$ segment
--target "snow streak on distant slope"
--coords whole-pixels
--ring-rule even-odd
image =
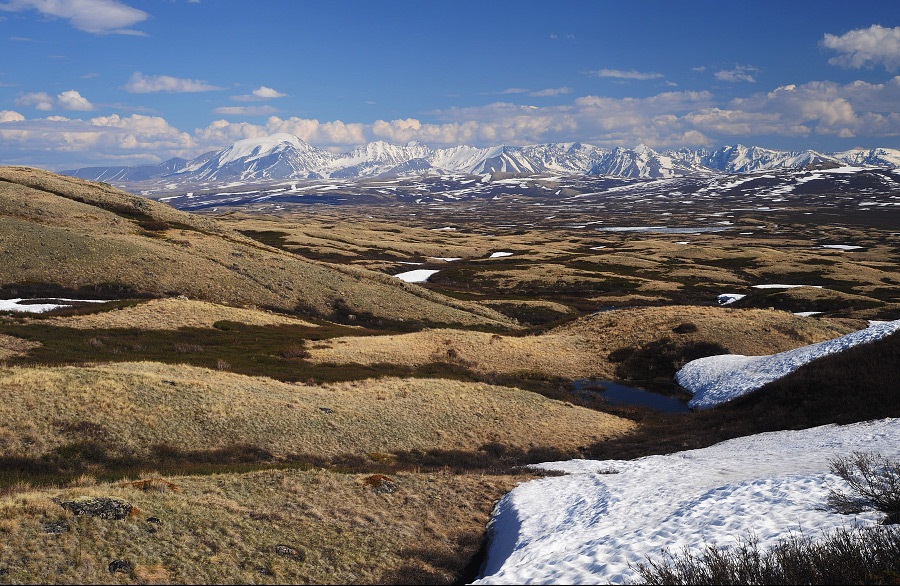
[[[676,375],[677,382],[694,395],[688,406],[696,408],[708,408],[758,389],[768,383],[783,377],[804,365],[818,358],[840,352],[854,346],[880,339],[900,330],[900,320],[890,322],[878,323],[865,329],[834,339],[769,356],[720,355],[697,359],[686,364]]]
[[[379,140],[341,154],[335,154],[316,148],[289,134],[276,134],[266,137],[240,140],[225,150],[205,154],[191,161],[176,159],[154,166],[85,168],[63,173],[93,180],[131,182],[157,179],[176,183],[243,180],[346,178],[425,174],[486,174],[490,173],[607,175],[635,178],[663,178],[688,175],[708,175],[722,173],[745,173],[774,169],[795,169],[813,166],[837,167],[845,164],[900,167],[900,151],[889,149],[860,150],[828,155],[813,151],[785,152],[739,145],[724,147],[715,151],[683,149],[658,152],[642,144],[630,149],[620,147],[610,150],[582,143],[556,143],[526,146],[499,146],[483,148],[468,146],[434,149],[416,142],[396,146]]]

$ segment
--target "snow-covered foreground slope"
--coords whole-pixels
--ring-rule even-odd
[[[842,351],[857,345],[877,340],[900,330],[900,320],[873,324],[868,328],[838,338],[773,355],[763,356],[721,355],[697,359],[686,364],[676,375],[676,382],[694,395],[688,405],[693,408],[709,408],[755,390],[790,373],[815,359]]]
[[[638,581],[637,573],[628,566],[646,560],[648,555],[658,559],[663,548],[680,554],[686,547],[699,554],[706,545],[728,546],[755,534],[763,548],[770,546],[793,531],[814,537],[835,528],[876,523],[881,514],[865,513],[854,518],[823,510],[830,486],[847,489],[842,480],[828,472],[829,460],[858,451],[879,452],[890,459],[900,457],[900,419],[888,419],[845,426],[832,425],[803,430],[766,433],[727,441],[707,448],[627,461],[599,461],[579,460],[542,464],[540,468],[568,472],[567,476],[545,478],[524,483],[505,496],[497,505],[490,527],[491,539],[481,584],[596,584]]]

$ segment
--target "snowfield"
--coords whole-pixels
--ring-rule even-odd
[[[727,441],[707,448],[628,461],[612,460],[600,461],[578,460],[540,464],[538,468],[566,472],[566,476],[545,478],[524,483],[505,496],[496,507],[489,528],[491,539],[482,576],[475,584],[618,584],[640,580],[632,565],[646,560],[648,555],[658,560],[662,549],[680,554],[686,547],[699,554],[707,544],[726,547],[754,534],[762,548],[770,547],[793,531],[813,536],[842,527],[875,525],[881,516],[872,512],[850,517],[824,510],[829,487],[846,488],[842,480],[829,473],[829,460],[857,451],[878,452],[889,458],[900,458],[900,419],[888,419],[845,426],[831,425],[798,431],[771,432]]]
[[[900,330],[900,320],[876,323],[865,329],[830,340],[769,356],[722,355],[697,359],[688,363],[676,373],[676,382],[694,395],[688,405],[693,408],[708,408],[755,390],[790,373],[817,358],[843,351],[851,347],[880,339]]]

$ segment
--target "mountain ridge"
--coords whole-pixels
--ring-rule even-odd
[[[337,154],[312,146],[291,134],[281,133],[264,137],[239,140],[226,149],[205,153],[190,161],[174,158],[157,165],[92,167],[61,171],[65,175],[96,181],[125,183],[157,180],[178,183],[191,183],[241,180],[355,178],[431,174],[460,174],[473,175],[494,173],[603,175],[634,178],[660,178],[690,175],[711,175],[826,166],[900,167],[900,150],[887,148],[857,149],[828,154],[812,150],[796,151],[779,151],[756,146],[728,145],[715,150],[684,148],[659,152],[643,144],[631,148],[617,147],[611,150],[584,143],[551,143],[522,146],[473,147],[466,145],[436,149],[417,142],[397,145],[382,141],[370,142],[345,153]]]

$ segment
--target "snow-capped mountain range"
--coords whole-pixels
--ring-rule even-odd
[[[840,166],[900,167],[900,150],[881,148],[826,154],[810,150],[796,152],[772,150],[754,146],[726,146],[716,150],[687,148],[658,152],[642,144],[629,149],[619,147],[610,150],[582,143],[556,143],[526,146],[501,146],[482,148],[468,146],[434,149],[417,142],[397,146],[379,140],[337,155],[312,146],[291,134],[275,134],[267,137],[240,140],[224,150],[206,153],[190,161],[176,158],[154,166],[81,168],[62,173],[91,180],[121,183],[161,180],[171,183],[186,183],[259,180],[345,178],[427,174],[483,174],[488,173],[608,175],[635,178],[652,178],[725,173],[747,173],[761,170]]]

